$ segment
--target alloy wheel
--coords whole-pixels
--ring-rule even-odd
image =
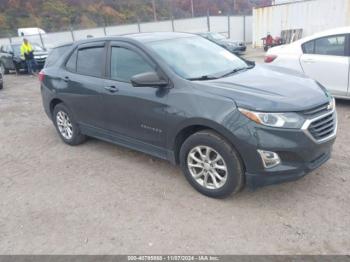
[[[57,126],[61,135],[66,139],[68,140],[72,139],[73,135],[73,127],[71,122],[67,114],[63,111],[59,111],[56,116],[56,120]]]
[[[197,183],[207,189],[218,189],[222,187],[226,182],[228,173],[227,166],[223,158],[217,151],[212,148],[208,146],[195,146],[188,154],[187,161],[187,165],[190,173]]]

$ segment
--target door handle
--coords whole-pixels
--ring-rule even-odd
[[[115,86],[105,86],[104,89],[105,89],[112,93],[118,92],[120,90]]]

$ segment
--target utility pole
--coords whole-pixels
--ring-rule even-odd
[[[153,16],[154,14],[154,21],[158,21],[157,20],[156,5],[155,0],[152,0]]]
[[[192,19],[194,16],[194,5],[193,0],[189,0],[191,1],[191,9]]]

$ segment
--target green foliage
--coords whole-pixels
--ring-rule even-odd
[[[70,28],[86,28],[98,26],[132,23],[139,21],[145,22],[154,20],[153,6],[152,2],[154,1],[156,9],[156,16],[157,20],[171,19],[172,15],[176,19],[180,18],[191,17],[191,0],[9,0],[7,1],[0,1],[0,37],[16,34],[17,28],[24,27],[40,27],[47,31],[57,31],[66,30]],[[206,15],[208,11],[212,15],[245,14],[251,13],[252,6],[260,4],[266,5],[272,2],[269,0],[193,0],[194,16],[202,16]]]

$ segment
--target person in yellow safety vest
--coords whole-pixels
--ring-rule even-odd
[[[36,72],[37,64],[34,58],[34,51],[31,44],[30,44],[28,40],[24,38],[23,40],[23,44],[21,46],[21,57],[26,63],[29,75],[30,74],[35,74]]]

